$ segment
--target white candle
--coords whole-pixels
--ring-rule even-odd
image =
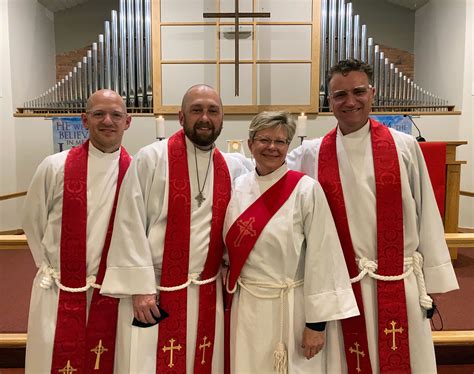
[[[307,116],[303,113],[301,113],[301,114],[298,118],[296,129],[296,135],[299,137],[304,137],[306,136],[307,128]]]
[[[156,118],[156,138],[164,138],[165,136],[164,118],[160,114],[160,116]]]

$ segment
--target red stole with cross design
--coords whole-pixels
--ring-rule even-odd
[[[87,373],[109,373],[113,371],[115,347],[116,328],[119,300],[99,295],[95,288],[86,327],[86,317],[87,299],[86,292],[71,292],[59,291],[58,311],[51,369],[52,373],[77,371]],[[60,266],[61,282],[64,286],[74,288],[84,287],[86,283],[87,197],[87,180],[89,140],[82,145],[71,149],[67,156],[64,168],[64,185],[60,253]],[[131,159],[125,149],[121,147],[119,163],[119,169],[116,190],[111,214],[101,257],[96,283],[101,284],[104,276],[108,251],[113,228],[113,224],[119,192],[122,181]]]
[[[225,243],[229,253],[229,259],[230,265],[227,289],[230,290],[234,288],[238,278],[245,263],[258,238],[268,222],[287,200],[304,174],[299,172],[289,170],[286,174],[264,193],[241,214],[231,226],[225,238]]]
[[[169,194],[167,224],[165,238],[161,282],[162,287],[171,287],[183,284],[188,281],[190,239],[191,201],[185,135],[182,130],[170,137],[168,144]],[[160,306],[169,313],[169,317],[159,324],[156,373],[186,373],[187,297],[187,288],[179,290],[169,292],[161,291],[159,299]],[[230,197],[231,187],[229,171],[222,155],[216,147],[213,156],[213,167],[214,179],[211,228],[209,250],[200,280],[212,278],[218,273],[223,252],[222,228],[226,210]],[[212,370],[212,358],[214,346],[216,311],[216,280],[204,285],[200,285],[199,294],[199,311],[195,354],[194,373],[202,374],[206,373],[210,374]]]
[[[384,276],[401,275],[404,271],[403,211],[399,161],[394,140],[388,128],[373,120],[370,120],[376,191],[377,245],[378,274]],[[403,279],[398,281],[377,281],[378,322],[378,338],[380,373],[411,373],[410,362],[408,332],[408,323],[405,292]],[[355,254],[350,233],[342,186],[339,171],[336,144],[337,129],[334,129],[323,138],[319,152],[318,179],[324,190],[333,216],[351,279],[359,273],[355,258]],[[372,373],[369,354],[363,305],[360,283],[353,283],[353,289],[361,315],[341,321],[343,329],[345,353],[349,373]]]
[[[230,268],[226,285],[226,290],[231,290],[235,287],[237,280],[246,261],[258,238],[268,222],[287,200],[304,174],[299,172],[289,170],[285,175],[266,191],[240,215],[232,225],[227,233],[225,240],[229,255]],[[230,319],[232,299],[233,294],[229,293],[225,291],[225,314],[224,318],[225,342],[225,374],[230,374]]]

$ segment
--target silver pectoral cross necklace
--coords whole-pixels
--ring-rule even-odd
[[[198,194],[194,197],[198,204],[199,208],[206,199],[203,194],[203,193],[207,180],[210,167],[211,160],[212,154],[212,146],[209,152],[209,158],[207,167],[205,177],[202,188],[201,189],[200,182],[198,166],[196,151],[196,146],[194,146],[195,163],[196,169],[198,188]]]

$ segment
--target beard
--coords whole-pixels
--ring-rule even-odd
[[[186,117],[184,117],[184,123],[183,128],[186,136],[196,145],[202,147],[207,147],[212,145],[221,133],[222,127],[222,121],[218,129],[211,123],[197,122],[192,126],[186,122]],[[206,134],[202,134],[197,131],[200,128],[205,128],[211,130]]]

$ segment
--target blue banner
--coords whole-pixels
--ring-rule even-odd
[[[390,128],[392,128],[398,131],[411,135],[412,133],[412,123],[408,115],[374,115],[370,117],[379,122]]]
[[[52,117],[52,123],[54,154],[82,144],[89,136],[88,130],[83,127],[82,121],[80,116],[75,117]]]

